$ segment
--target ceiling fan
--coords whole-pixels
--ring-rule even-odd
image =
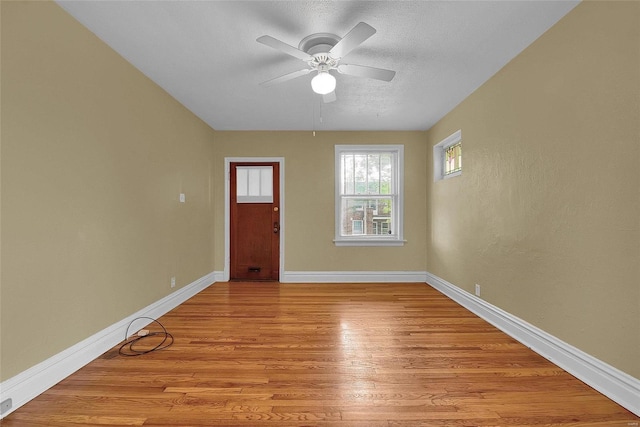
[[[313,91],[323,96],[324,102],[330,102],[335,101],[335,93],[336,79],[329,71],[335,69],[338,73],[360,77],[365,77],[390,82],[395,75],[395,71],[365,66],[340,63],[341,59],[374,34],[376,30],[365,22],[360,22],[346,35],[342,38],[330,33],[318,33],[312,34],[302,39],[297,48],[267,35],[259,37],[257,42],[281,51],[307,63],[308,67],[303,69],[286,74],[261,83],[261,85],[266,86],[284,82],[317,71],[311,82]]]

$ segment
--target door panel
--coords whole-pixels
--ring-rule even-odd
[[[279,198],[279,163],[230,163],[230,249],[231,253],[230,266],[230,280],[279,280],[279,246],[280,234],[279,225],[280,221]]]

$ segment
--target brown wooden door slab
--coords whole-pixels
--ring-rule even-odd
[[[279,280],[279,252],[280,230],[279,187],[279,162],[243,163],[230,163],[230,280]],[[269,169],[272,173],[268,179]]]

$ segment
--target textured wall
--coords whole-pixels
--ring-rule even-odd
[[[428,185],[430,229],[427,270],[472,293],[476,282],[482,285],[482,298],[640,379],[640,167],[640,2],[583,2],[429,131],[430,147],[458,129],[463,129],[463,175],[433,184],[431,179]]]
[[[211,208],[211,163],[214,132],[57,6],[49,2],[2,2],[1,137],[2,141],[1,284],[1,380],[7,379],[171,293],[170,276],[176,276],[178,288],[213,271],[213,212]],[[187,204],[178,204],[178,192],[186,192]]]
[[[216,211],[216,235],[224,234],[224,157],[285,157],[285,271],[424,271],[426,251],[426,197],[424,193],[426,148],[426,132],[316,132],[315,138],[311,132],[217,132],[215,150],[216,175],[215,180],[217,206]],[[334,242],[334,148],[335,144],[405,144],[405,238],[407,242],[404,247],[335,247]],[[216,271],[224,268],[224,241],[218,239],[216,243]]]

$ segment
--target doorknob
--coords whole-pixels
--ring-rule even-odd
[[[280,228],[279,223],[276,221],[275,220],[273,227],[273,229],[274,233],[278,233]]]

